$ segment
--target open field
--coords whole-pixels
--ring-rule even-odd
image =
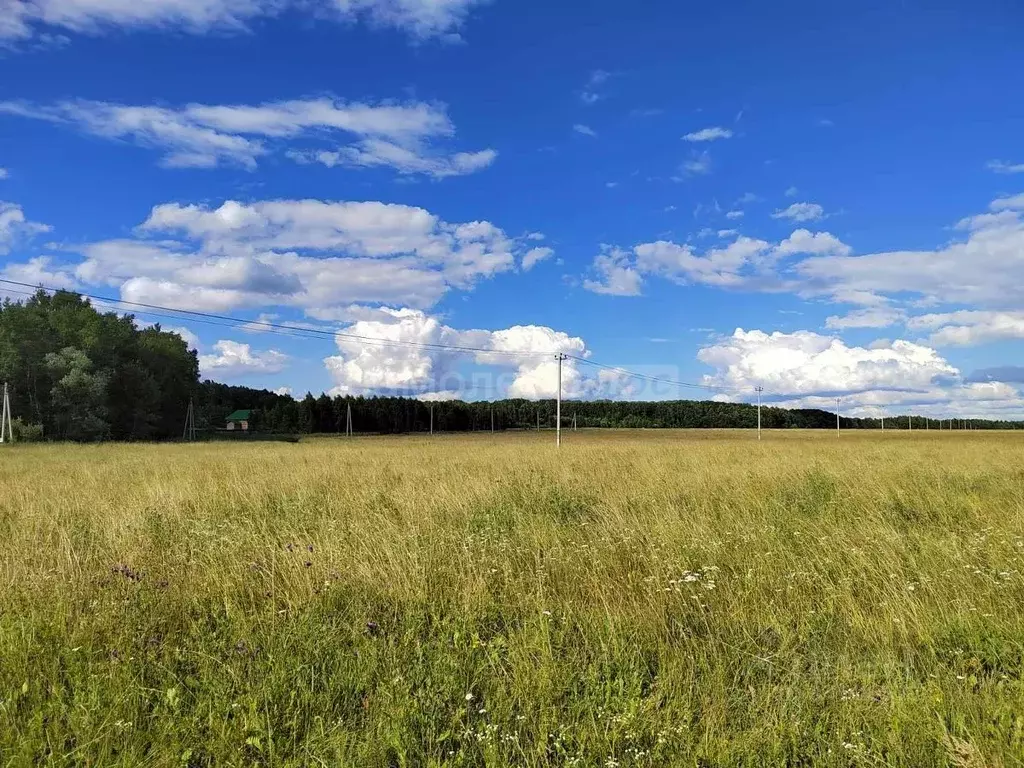
[[[311,440],[290,444],[19,446],[0,449],[0,764],[156,765],[531,766],[682,766],[795,765],[1016,766],[1024,762],[1024,433],[769,433],[759,445],[750,432],[651,432],[568,433],[558,454],[551,433]]]

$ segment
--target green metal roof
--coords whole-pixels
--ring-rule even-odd
[[[226,421],[230,422],[235,421],[246,421],[250,420],[251,410],[237,410],[226,417]]]

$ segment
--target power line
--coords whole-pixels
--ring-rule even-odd
[[[465,354],[506,356],[512,358],[547,358],[552,351],[536,352],[499,350],[463,345],[452,345],[379,338],[335,330],[299,327],[265,320],[250,320],[222,314],[177,308],[148,303],[125,300],[78,291],[72,292],[113,309],[131,307],[137,314],[178,321],[198,322],[212,326],[257,330],[271,334],[310,339],[341,338],[372,345]],[[594,367],[615,372],[634,379],[689,389],[743,396],[750,394],[744,390],[708,384],[697,384],[637,372],[573,355],[566,355],[566,359]],[[56,292],[63,289],[0,278],[0,284],[45,291]],[[30,292],[9,291],[24,295],[34,295]],[[769,397],[777,393],[768,392]]]
[[[311,338],[343,338],[370,344],[405,347],[447,352],[498,355],[521,358],[528,357],[548,357],[552,352],[526,352],[490,349],[478,347],[385,339],[327,329],[305,328],[262,320],[248,320],[227,315],[169,307],[108,297],[77,291],[72,292],[81,296],[116,307],[134,307],[152,311],[139,313],[179,320],[189,319],[204,322],[211,320],[227,321],[226,327],[241,327],[253,330],[255,326],[269,333],[287,331],[287,335]],[[55,292],[61,289],[0,278],[0,283],[33,289]],[[158,312],[171,312],[175,315],[159,315]]]

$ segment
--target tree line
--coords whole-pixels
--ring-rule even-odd
[[[315,433],[344,433],[350,408],[354,433],[394,434],[428,432],[433,411],[433,430],[447,432],[552,429],[556,426],[556,400],[443,401],[432,403],[404,397],[380,397],[308,395],[297,401],[289,397],[206,382],[200,386],[208,391],[215,407],[204,409],[212,423],[233,407],[256,407],[253,426],[257,430],[304,434]],[[562,426],[583,428],[727,428],[754,429],[757,425],[756,405],[710,401],[582,401],[562,400]],[[836,429],[836,413],[817,409],[788,409],[762,405],[761,422],[764,429]],[[885,420],[885,429],[948,429],[949,422],[917,416],[890,417]],[[840,417],[840,429],[881,429],[880,419]],[[973,429],[1024,429],[1023,422],[971,420]]]
[[[224,428],[226,415],[241,408],[254,411],[250,427],[255,434],[345,433],[349,412],[355,433],[391,434],[429,431],[450,432],[550,428],[555,424],[556,401],[509,399],[492,402],[441,401],[432,404],[415,398],[307,395],[300,399],[264,390],[200,380],[198,356],[179,335],[156,326],[140,327],[133,316],[98,312],[85,297],[64,290],[50,295],[42,291],[23,301],[5,301],[0,308],[0,380],[8,383],[17,438],[84,441],[181,439],[189,401],[194,403],[196,427],[201,435],[214,435]],[[562,401],[563,427],[594,428],[754,428],[757,424],[756,405],[688,400],[646,402],[602,401]],[[816,409],[788,409],[764,406],[760,417],[764,428],[835,428],[836,414]],[[842,429],[879,429],[879,419],[840,417]],[[1022,422],[973,420],[975,429],[1021,429]],[[886,418],[886,429],[910,429],[910,416]],[[913,429],[939,429],[938,420],[913,417]]]

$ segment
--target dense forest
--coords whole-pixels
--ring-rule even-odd
[[[435,431],[455,431],[553,428],[555,420],[556,401],[511,399],[492,402],[447,401],[433,404],[403,397],[334,397],[308,394],[300,400],[266,391],[200,380],[197,355],[180,336],[156,326],[140,328],[132,316],[98,312],[88,300],[72,292],[38,293],[23,302],[6,301],[0,309],[0,380],[8,383],[16,439],[76,440],[160,440],[181,438],[190,400],[194,403],[196,428],[200,437],[220,434],[227,414],[237,409],[253,409],[252,429],[255,434],[344,433],[350,408],[355,433],[400,433],[429,431],[432,418]],[[563,401],[563,425],[584,428],[754,428],[757,423],[757,408],[746,404],[681,400],[649,402],[611,401]],[[835,428],[836,414],[821,410],[762,407],[762,425],[766,428]],[[841,417],[843,429],[878,429],[879,420]],[[1022,422],[973,421],[974,429],[1022,428]],[[909,416],[887,418],[887,429],[911,428]],[[938,428],[937,421],[914,416],[913,429]]]

